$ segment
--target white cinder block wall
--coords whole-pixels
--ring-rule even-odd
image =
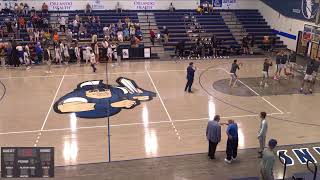
[[[315,24],[310,22],[289,18],[284,16],[279,13],[264,3],[260,1],[257,8],[258,8],[260,12],[266,20],[271,27],[276,30],[297,36],[299,31],[303,31],[305,23],[306,24]],[[296,42],[297,40],[290,39],[286,37],[280,36],[279,36],[284,43],[288,46],[288,49],[295,50],[296,50]]]

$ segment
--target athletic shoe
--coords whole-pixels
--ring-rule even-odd
[[[299,92],[302,93],[303,92],[303,88],[300,88]]]
[[[309,93],[312,94],[313,93],[312,89],[309,89]]]
[[[232,161],[236,161],[237,158],[233,158],[232,156]]]
[[[224,161],[229,164],[231,164],[232,161],[231,160],[227,160],[225,157]]]
[[[266,82],[264,86],[266,89],[268,86],[268,84]]]

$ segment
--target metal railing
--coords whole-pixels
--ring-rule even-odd
[[[284,153],[279,153],[279,159],[280,163],[284,165],[283,175],[282,180],[285,180],[286,173],[287,167],[287,161],[285,157],[284,156],[283,157]]]
[[[316,180],[317,174],[317,167],[316,163],[315,163],[312,161],[308,159],[307,163],[306,164],[308,169],[312,174],[313,172],[313,180]],[[313,165],[314,167],[314,169],[311,169],[309,163],[310,165],[310,161]]]

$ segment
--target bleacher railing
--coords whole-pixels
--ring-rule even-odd
[[[307,164],[306,164],[308,169],[312,174],[313,172],[313,180],[316,180],[317,174],[317,167],[316,163],[315,163],[312,161],[308,159]],[[311,169],[310,167],[310,163],[313,164],[314,168],[315,169]]]
[[[285,158],[283,153],[280,153],[279,156],[279,160],[281,164],[283,164],[284,167],[282,180],[285,180],[286,173],[287,167],[287,162],[286,158]]]

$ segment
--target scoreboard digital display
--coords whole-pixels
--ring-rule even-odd
[[[54,147],[1,147],[1,178],[42,178],[54,177]]]

